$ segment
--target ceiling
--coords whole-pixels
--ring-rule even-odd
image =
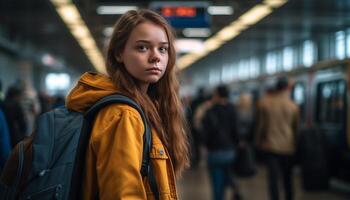
[[[240,52],[258,52],[276,48],[284,44],[288,44],[308,37],[316,32],[327,32],[350,26],[350,1],[346,0],[289,0],[288,3],[245,31],[228,43],[234,49],[240,48]],[[47,51],[54,56],[63,60],[69,66],[74,68],[78,71],[84,71],[93,69],[92,65],[87,58],[78,44],[65,26],[52,5],[49,0],[1,0],[0,5],[0,31],[9,41],[17,43],[25,43],[29,41],[35,44],[36,49],[40,51]],[[79,0],[74,0],[74,2],[102,52],[105,47],[106,36],[102,33],[104,29],[113,25],[120,15],[97,15],[96,8],[101,5],[135,5],[141,8],[147,8],[152,1]],[[231,5],[234,9],[234,14],[229,16],[212,16],[210,28],[213,35],[219,30],[237,18],[256,4],[261,2],[261,0],[213,0],[208,2],[212,5]],[[177,29],[177,34],[179,38],[183,37],[181,29]]]

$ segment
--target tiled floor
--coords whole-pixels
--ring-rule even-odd
[[[197,170],[190,170],[185,173],[183,177],[178,183],[179,193],[180,199],[185,200],[211,200],[211,195],[209,178],[207,174],[206,168],[204,164],[201,164]],[[244,200],[268,200],[267,188],[266,183],[266,173],[265,168],[261,166],[258,173],[255,177],[243,179],[239,179],[239,183],[241,192]],[[295,181],[295,200],[350,200],[350,193],[342,191],[333,187],[329,190],[320,192],[307,192],[302,190],[298,173],[296,170]],[[228,200],[230,195],[231,197],[231,192],[229,189],[226,194]]]

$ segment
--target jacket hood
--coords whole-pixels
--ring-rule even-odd
[[[93,104],[105,96],[113,94],[118,92],[117,88],[113,83],[110,77],[99,73],[85,72],[80,78],[77,84],[71,91],[67,97],[66,106],[69,109],[79,112],[84,112],[88,110]]]

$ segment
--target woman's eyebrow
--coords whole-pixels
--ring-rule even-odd
[[[150,41],[146,40],[138,40],[135,42],[140,43],[152,43]]]
[[[169,45],[169,42],[161,42],[158,44],[165,45]]]
[[[153,43],[151,41],[145,40],[137,40],[136,43]],[[168,42],[159,42],[160,45],[167,45],[170,43]]]

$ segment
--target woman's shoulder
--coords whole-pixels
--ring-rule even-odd
[[[134,108],[131,106],[126,104],[114,103],[109,105],[108,105],[101,109],[97,116],[112,116],[116,117],[118,116],[129,115],[133,117],[140,118],[138,119],[142,120],[140,113]]]
[[[94,129],[99,131],[93,131],[92,137],[96,139],[102,137],[102,135],[105,135],[104,130],[109,131],[113,130],[115,131],[119,129],[118,127],[132,127],[135,131],[143,133],[144,127],[143,122],[141,116],[136,109],[128,105],[122,104],[110,104],[101,109],[96,116],[94,124]]]

